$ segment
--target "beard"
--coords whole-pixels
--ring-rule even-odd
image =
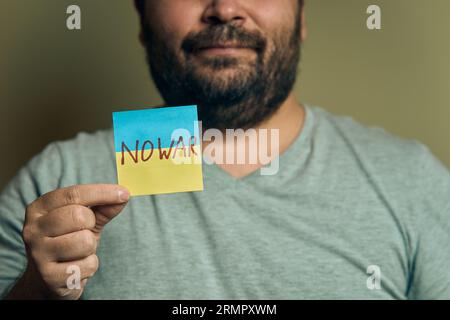
[[[182,105],[197,105],[199,118],[204,129],[213,128],[221,130],[228,129],[246,129],[256,126],[273,115],[280,107],[289,95],[296,81],[298,63],[300,59],[301,43],[300,39],[301,25],[300,19],[296,19],[294,28],[279,30],[274,34],[271,43],[259,32],[245,30],[230,23],[213,25],[197,33],[189,33],[182,42],[181,51],[170,46],[170,41],[159,38],[153,33],[144,21],[143,32],[149,68],[155,84],[166,103],[173,106]],[[256,57],[252,58],[239,56],[203,56],[199,59],[198,52],[203,48],[213,47],[221,43],[232,43],[255,53]]]

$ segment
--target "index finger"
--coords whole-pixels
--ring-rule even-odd
[[[37,210],[43,213],[46,213],[61,207],[72,205],[92,206],[120,204],[127,202],[130,195],[128,190],[121,186],[113,184],[87,184],[85,185],[76,185],[55,190],[45,194],[36,201],[32,205],[36,206]]]

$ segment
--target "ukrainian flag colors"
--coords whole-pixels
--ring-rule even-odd
[[[186,106],[182,107],[160,108],[142,110],[118,112],[113,113],[114,137],[118,183],[128,188],[133,196],[179,192],[196,191],[203,190],[201,138],[200,140],[197,111],[197,106]]]

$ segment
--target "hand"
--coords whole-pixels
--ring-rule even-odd
[[[27,207],[23,231],[23,235],[28,257],[28,267],[22,278],[28,288],[42,298],[71,299],[79,299],[89,278],[93,276],[98,268],[99,262],[96,252],[103,227],[123,210],[129,198],[129,192],[121,186],[115,185],[97,184],[99,185],[78,185],[49,192],[36,200]],[[70,275],[67,268],[74,265],[79,268],[81,277],[80,289],[68,289],[67,280]],[[17,296],[12,289],[9,298]]]

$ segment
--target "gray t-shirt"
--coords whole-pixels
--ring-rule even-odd
[[[401,139],[379,128],[363,126],[349,117],[336,116],[319,107],[306,106],[306,119],[302,133],[286,152],[280,155],[280,172],[273,176],[262,176],[258,171],[242,179],[236,180],[214,165],[204,165],[204,191],[132,198],[125,210],[104,228],[98,252],[101,267],[88,283],[83,298],[88,299],[124,298],[129,299],[406,299],[450,298],[450,172],[424,145],[414,140]],[[81,133],[73,140],[52,143],[23,167],[0,196],[0,294],[4,295],[25,269],[26,259],[21,233],[26,205],[48,191],[75,184],[102,183],[117,183],[112,130],[104,130],[91,134]]]

